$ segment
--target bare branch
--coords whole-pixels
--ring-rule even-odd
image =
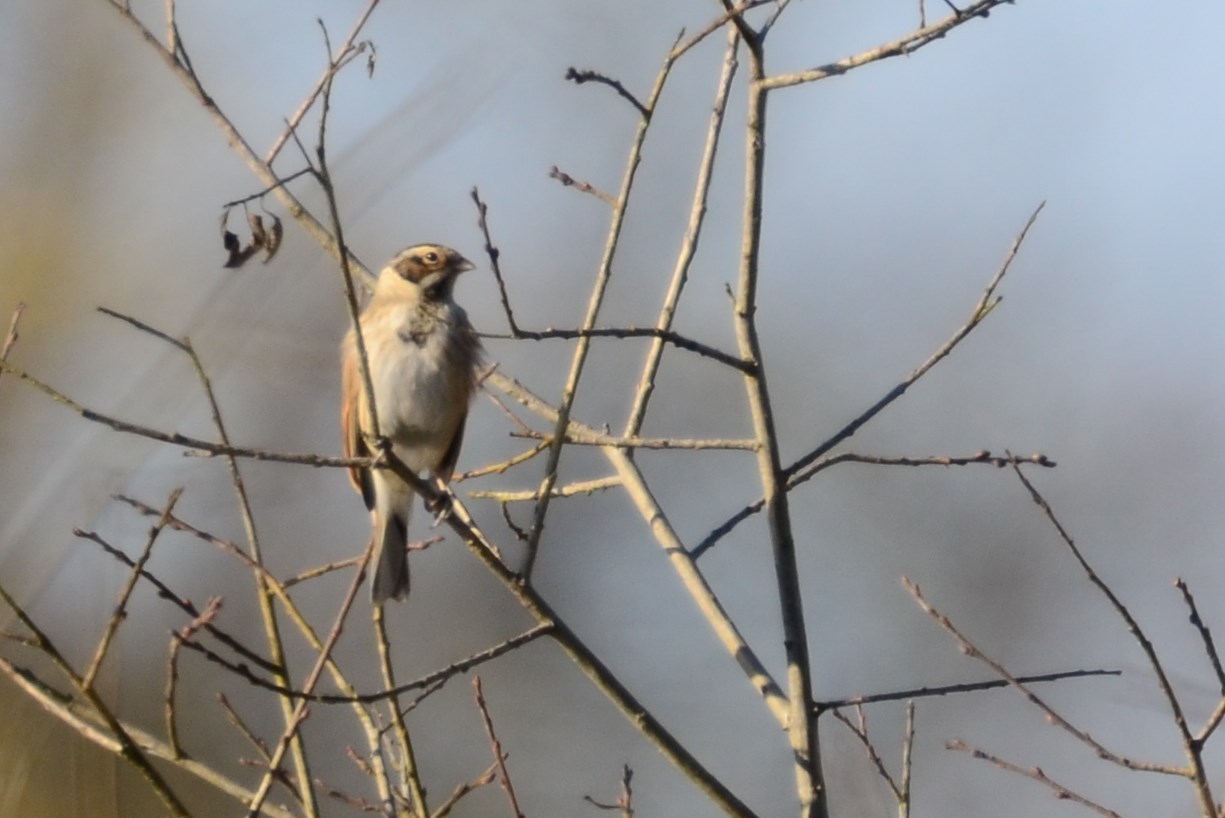
[[[585,181],[577,180],[570,175],[560,170],[557,165],[552,165],[548,177],[557,180],[563,187],[573,187],[578,191],[590,194],[600,199],[610,206],[615,206],[616,201],[613,197]]]
[[[305,115],[317,100],[337,68],[342,66],[367,47],[372,47],[369,43],[355,44],[357,38],[360,34],[380,0],[368,0],[366,7],[359,15],[349,33],[334,57],[330,56],[329,62],[331,63],[294,113],[287,122],[287,127],[276,139],[263,160],[264,164],[270,166]]]
[[[605,85],[613,89],[624,99],[636,108],[644,119],[649,119],[652,112],[649,108],[638,100],[620,81],[593,70],[579,70],[569,66],[564,78],[579,85],[589,82],[594,82]]]
[[[856,706],[857,722],[854,722],[840,710],[833,711],[834,717],[840,722],[847,727],[865,749],[869,761],[890,790],[897,801],[901,802],[902,798],[901,789],[887,769],[869,736],[866,713],[861,706]]]
[[[487,205],[480,197],[478,188],[474,186],[471,190],[470,194],[478,210],[478,224],[485,241],[484,249],[490,261],[491,269],[498,287],[502,305],[513,337],[519,337],[520,330],[514,318],[513,311],[510,305],[508,293],[499,263],[500,251],[493,243],[487,221]]]
[[[115,746],[113,752],[130,765],[143,777],[171,814],[178,818],[191,818],[188,810],[123,724],[92,687],[84,684],[84,680],[55,646],[51,639],[37,625],[24,608],[0,585],[0,599],[12,612],[24,628],[28,631],[37,647],[71,683],[78,694],[83,697],[105,728],[105,735]],[[0,668],[16,682],[21,675],[7,661],[0,659]],[[23,688],[30,690],[29,686],[22,684]]]
[[[691,202],[689,218],[666,293],[658,315],[655,328],[662,333],[670,332],[681,295],[688,278],[688,274],[700,240],[707,210],[707,201],[713,175],[712,171],[723,126],[726,104],[737,68],[738,36],[729,28],[727,45],[714,100]],[[665,338],[657,337],[652,342],[646,356],[632,406],[625,426],[624,436],[634,436],[640,432],[662,360]]]
[[[738,273],[733,298],[733,324],[741,359],[755,363],[756,371],[742,377],[754,436],[758,440],[757,464],[775,572],[778,608],[786,666],[786,718],[783,722],[791,752],[794,778],[802,818],[828,818],[828,797],[821,763],[819,733],[815,721],[811,662],[785,472],[782,465],[772,400],[757,325],[759,260],[762,238],[767,92],[763,84],[764,66],[761,39],[739,15],[733,19],[749,52],[748,64],[749,84],[744,125],[745,164]],[[730,8],[732,0],[723,0],[725,8]]]
[[[628,449],[681,450],[705,450],[756,451],[760,444],[754,439],[703,439],[620,437],[606,434],[584,433],[572,431],[566,436],[565,444],[574,445],[610,447]],[[532,439],[551,440],[551,435],[534,431],[511,433],[512,437]]]
[[[428,816],[429,810],[425,789],[422,784],[413,743],[399,702],[394,668],[384,615],[384,606],[374,605],[371,610],[379,661],[385,692],[390,691],[388,701],[392,724],[401,758],[400,769],[402,781],[409,798],[413,815]]]
[[[909,388],[949,354],[972,331],[981,323],[1000,301],[995,292],[1045,203],[1041,203],[1032,213],[973,309],[969,318],[950,338],[897,386],[827,440],[785,468],[788,489],[814,475],[819,469],[806,471],[806,467],[852,436],[864,425],[905,393]],[[741,509],[718,526],[694,548],[697,553],[702,553],[731,531],[741,522],[764,508],[766,500],[762,498]]]
[[[1199,743],[1191,733],[1181,704],[1154,646],[1128,608],[1093,568],[1056,516],[1051,506],[1019,469],[1014,465],[1014,471],[1035,504],[1039,507],[1081,567],[1092,585],[1104,595],[1138,644],[1157,677],[1158,685],[1166,699],[1172,719],[1182,740],[1189,767],[1174,771],[1192,779],[1204,815],[1216,815],[1216,809]]]
[[[522,811],[519,806],[512,782],[505,765],[506,755],[496,735],[493,724],[483,693],[480,677],[476,676],[473,680],[474,693],[476,704],[481,715],[494,757],[502,787],[507,796],[513,818],[524,818]]]
[[[1022,775],[1049,788],[1057,799],[1071,801],[1087,808],[1107,818],[1123,818],[1120,814],[1101,805],[1073,791],[1049,778],[1040,767],[1025,768],[1002,759],[985,751],[970,746],[959,740],[952,740],[945,745],[949,749],[969,753],[973,758],[990,761],[999,768]]]
[[[658,72],[646,104],[637,103],[641,113],[635,136],[631,144],[617,202],[613,209],[603,253],[580,329],[587,332],[594,328],[606,292],[630,197],[641,159],[641,153],[651,121],[651,113],[658,101],[675,60],[669,55]],[[564,435],[568,427],[570,414],[584,369],[590,345],[589,337],[580,337],[574,349],[571,364],[558,406],[558,414],[553,438],[539,491],[540,499],[536,504],[521,573],[523,582],[530,583],[545,524],[553,487],[557,480]]]
[[[1091,749],[1099,757],[1126,768],[1190,778],[1194,773],[1188,768],[1180,768],[1167,765],[1138,761],[1116,754],[1092,738],[1087,732],[1077,728],[997,661],[987,656],[959,631],[947,617],[940,613],[925,600],[917,586],[904,576],[903,584],[924,611],[958,642],[959,647],[964,654],[983,662],[1032,704],[1043,712],[1049,723],[1059,726]]]
[[[903,37],[833,63],[798,72],[764,77],[761,81],[766,89],[778,89],[838,76],[863,65],[889,58],[911,54],[928,44],[945,36],[948,32],[977,17],[987,17],[991,10],[1003,4],[1012,4],[1015,0],[979,0],[938,22],[920,28]]]
[[[906,720],[904,730],[901,766],[900,796],[898,802],[898,812],[899,818],[909,818],[912,801],[911,783],[912,779],[912,764],[913,746],[915,734],[915,715],[916,709],[914,701],[907,701],[906,708]]]
[[[1197,629],[1218,684],[1223,703],[1225,703],[1225,673],[1211,633],[1201,617],[1197,605],[1188,585],[1182,578],[1177,578],[1174,584],[1181,593],[1189,611],[1189,621]],[[1194,739],[1197,746],[1201,746],[1215,730],[1225,713],[1225,706],[1219,705],[1208,722]]]
[[[621,480],[617,475],[585,481],[581,481],[554,488],[554,497],[589,496],[596,491],[617,487],[621,485]],[[470,492],[469,496],[475,499],[489,499],[496,500],[504,504],[514,502],[534,501],[539,499],[536,490],[522,491],[479,490]]]
[[[139,557],[131,567],[128,578],[120,592],[116,605],[97,644],[93,658],[82,678],[81,683],[86,688],[92,688],[114,637],[127,614],[127,604],[149,558],[156,540],[165,527],[174,507],[182,493],[183,488],[177,488],[171,492],[158,521],[150,530],[144,547]]]
[[[842,699],[822,700],[815,704],[818,715],[827,711],[839,708],[874,703],[925,698],[971,692],[977,692],[1009,686],[1012,682],[1002,679],[993,679],[984,681],[935,686],[926,686],[877,694],[858,695]],[[1023,684],[1030,684],[1059,681],[1068,679],[1105,676],[1120,676],[1122,671],[1102,669],[1078,669],[1044,674],[1016,676],[1016,680]]]
[[[585,340],[593,338],[609,337],[621,339],[636,338],[648,338],[659,339],[678,347],[712,359],[720,363],[744,373],[752,373],[755,365],[716,348],[670,330],[629,326],[625,327],[577,329],[575,330],[550,328],[539,331],[517,329],[515,334],[509,337],[515,339],[538,340],[560,339],[565,340]],[[496,339],[508,337],[489,333],[482,333],[482,337]]]
[[[634,812],[632,801],[632,783],[633,771],[629,765],[623,765],[621,781],[621,793],[616,802],[612,803],[605,803],[597,800],[588,794],[584,794],[583,800],[601,810],[608,811],[619,811],[622,818],[633,818]]]
[[[480,776],[475,780],[458,785],[448,798],[447,798],[429,818],[443,818],[450,813],[460,800],[471,792],[494,781],[497,773],[498,763],[495,762]]]

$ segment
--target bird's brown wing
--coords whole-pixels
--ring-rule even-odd
[[[360,421],[363,385],[359,369],[360,363],[352,344],[347,343],[342,364],[341,420],[343,451],[346,458],[369,457],[370,451],[363,436]],[[350,479],[357,491],[361,494],[368,509],[373,509],[375,501],[374,489],[369,469],[357,467],[349,467]]]
[[[461,416],[452,439],[438,466],[432,471],[444,484],[450,482],[457,462],[464,434],[467,414],[466,408]]]

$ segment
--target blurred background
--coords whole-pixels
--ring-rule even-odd
[[[771,95],[760,321],[786,462],[810,450],[886,392],[961,325],[1030,212],[1048,202],[1002,289],[1003,303],[953,355],[843,448],[882,456],[1044,452],[1059,467],[1031,474],[1082,548],[1155,639],[1197,727],[1217,703],[1211,674],[1171,579],[1188,577],[1209,626],[1225,627],[1222,477],[1225,126],[1220,4],[1023,0],[912,55]],[[235,442],[285,451],[339,453],[337,348],[347,320],[335,264],[286,216],[286,245],[272,263],[225,271],[217,224],[222,204],[261,189],[199,106],[108,3],[53,1],[0,7],[0,322],[27,303],[12,361],[93,409],[160,428],[212,438],[209,415],[188,361],[168,346],[94,311],[104,305],[193,341],[210,373]],[[600,69],[643,97],[680,28],[696,31],[718,11],[715,2],[383,2],[365,31],[378,47],[373,78],[355,64],[337,81],[329,141],[349,243],[370,267],[418,240],[449,243],[480,263],[457,290],[480,330],[506,329],[468,192],[480,186],[519,320],[525,327],[577,326],[604,243],[607,207],[548,178],[551,165],[614,193],[637,114],[606,88],[564,82],[567,67]],[[1121,754],[1179,764],[1182,750],[1152,675],[1132,641],[1007,470],[845,466],[825,472],[793,495],[818,698],[989,678],[916,608],[898,581],[907,575],[982,648],[1021,674],[1085,667],[1122,668],[1123,678],[1067,682],[1044,690],[1070,718]],[[538,587],[639,697],[760,815],[790,815],[795,797],[784,736],[707,629],[626,498],[615,493],[554,503],[537,572]],[[150,524],[110,498],[123,492],[156,506],[181,485],[180,516],[235,541],[243,532],[224,464],[90,424],[6,375],[0,378],[0,578],[76,662],[86,662],[126,573],[71,531],[79,526],[137,554]],[[632,766],[639,815],[704,816],[714,812],[552,646],[543,640],[479,671],[527,815],[598,815],[582,796],[613,800],[622,763]],[[1084,815],[1029,782],[942,748],[953,737],[987,748],[1130,814],[1197,815],[1189,787],[1109,767],[1006,691],[919,702],[914,815]],[[317,16],[339,43],[364,2],[179,3],[179,29],[204,85],[261,155],[320,74],[325,58]],[[680,240],[724,45],[716,34],[676,66],[653,124],[601,325],[652,323]],[[130,770],[67,731],[4,681],[0,694],[0,815],[154,816],[165,812]],[[531,624],[452,536],[415,558],[413,596],[387,610],[404,679],[420,676]],[[282,575],[360,552],[367,516],[340,471],[243,462],[269,567]],[[734,350],[725,284],[734,279],[742,163],[743,83],[733,92],[706,231],[676,328]],[[769,72],[819,65],[900,36],[918,24],[917,3],[796,0],[769,39]],[[692,544],[759,493],[752,455],[641,452],[638,459],[678,530]],[[748,435],[741,382],[713,363],[669,349],[644,435]],[[764,524],[746,522],[701,562],[723,602],[778,676],[783,675],[773,574]],[[102,681],[126,718],[157,731],[168,634],[183,618],[142,588]],[[411,716],[428,786],[436,800],[490,763],[468,682],[457,678]],[[180,695],[192,704],[183,742],[245,781],[258,776],[237,761],[252,754],[215,709],[220,690],[271,740],[279,728],[265,697],[187,657]],[[247,572],[197,539],[165,534],[150,568],[195,601],[222,594],[225,627],[258,638]],[[621,429],[644,343],[596,343],[576,417]],[[836,815],[892,815],[893,805],[846,730],[823,719],[827,771]],[[570,359],[566,343],[488,341],[489,360],[555,401]],[[337,786],[363,786],[343,748],[360,740],[346,709],[315,707],[305,731],[321,747],[315,773]],[[498,409],[482,398],[471,416],[461,470],[523,449]],[[322,627],[348,579],[336,574],[294,594]],[[377,685],[368,634],[349,629],[337,651],[370,690]],[[872,732],[896,771],[902,705],[870,709]],[[599,453],[566,450],[563,480],[603,476],[609,469]],[[534,488],[544,464],[460,486]],[[464,801],[456,815],[489,815],[506,807],[492,786]],[[203,785],[176,775],[171,781],[207,814],[224,808]],[[470,505],[499,542],[511,543],[495,504]],[[163,3],[135,3],[139,15],[160,33]],[[292,145],[278,161],[283,174],[301,167]],[[292,186],[314,207],[321,198],[302,180]],[[291,638],[298,668],[311,656]]]

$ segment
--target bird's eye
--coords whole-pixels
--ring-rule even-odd
[[[427,262],[432,263],[436,263],[439,259],[439,254],[433,251],[430,251],[424,254],[424,258]]]

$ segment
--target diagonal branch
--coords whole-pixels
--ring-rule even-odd
[[[621,187],[611,218],[604,250],[581,327],[584,332],[594,328],[612,272],[612,265],[619,242],[631,193],[642,156],[642,150],[651,121],[651,117],[675,62],[670,54],[661,66],[645,105],[640,105],[641,114],[626,164]],[[559,403],[554,439],[548,453],[544,476],[539,489],[540,499],[535,506],[529,539],[526,545],[522,573],[523,582],[530,583],[554,486],[557,480],[562,448],[571,410],[583,372],[590,346],[590,337],[580,337],[576,343],[569,372]]]
[[[1003,4],[1013,4],[1016,0],[978,0],[965,8],[952,14],[940,21],[917,29],[903,37],[849,57],[825,65],[794,73],[769,76],[761,79],[763,86],[768,89],[784,88],[844,74],[863,65],[893,57],[909,55],[926,45],[942,38],[950,31],[978,17],[987,17],[992,9]]]
[[[852,436],[863,426],[908,391],[910,387],[947,356],[984,320],[1002,299],[994,293],[1008,271],[1028,233],[1046,203],[1041,203],[1031,215],[1013,242],[1003,261],[972,310],[969,319],[944,343],[902,381],[875,403],[828,439],[784,469],[789,489],[813,476],[820,468],[805,471],[806,467]],[[760,511],[766,505],[763,497],[738,511],[718,526],[695,548],[699,553],[709,548],[744,520]]]

